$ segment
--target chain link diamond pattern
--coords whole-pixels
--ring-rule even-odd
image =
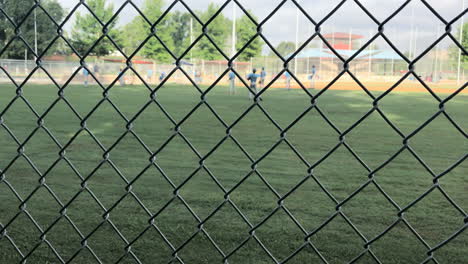
[[[238,0],[226,0],[208,21],[203,22],[184,0],[174,0],[153,25],[136,4],[130,0],[124,1],[109,21],[101,21],[84,0],[77,3],[62,22],[55,21],[39,0],[35,0],[24,18],[17,23],[0,7],[0,12],[8,19],[16,34],[0,51],[1,56],[14,40],[23,42],[28,51],[36,56],[36,66],[22,82],[15,81],[6,68],[0,68],[16,88],[16,95],[0,113],[0,125],[8,134],[17,147],[17,153],[0,171],[0,185],[5,185],[20,202],[19,208],[7,222],[0,223],[0,241],[7,241],[13,249],[9,254],[18,254],[22,262],[26,262],[38,248],[45,245],[52,251],[59,263],[71,263],[82,251],[87,251],[97,263],[103,263],[89,242],[95,233],[106,224],[124,244],[118,262],[122,262],[129,257],[136,263],[142,263],[137,253],[132,249],[139,239],[152,231],[157,233],[171,251],[171,259],[167,259],[168,263],[187,263],[180,255],[181,251],[192,243],[201,235],[213,246],[224,262],[228,263],[234,254],[254,242],[268,255],[272,263],[286,263],[306,249],[313,251],[323,263],[330,263],[311,239],[337,218],[342,218],[361,240],[362,250],[350,263],[357,262],[365,256],[370,256],[376,263],[382,263],[371,247],[398,224],[403,224],[408,227],[428,253],[425,263],[440,263],[433,254],[468,229],[468,215],[439,184],[439,180],[466,160],[467,153],[442,173],[435,173],[410,144],[410,140],[439,116],[445,117],[464,138],[468,138],[467,133],[445,110],[445,105],[467,87],[466,83],[455,92],[445,98],[441,98],[414,72],[415,64],[442,40],[448,38],[454,42],[464,55],[468,53],[453,35],[453,24],[468,11],[463,9],[452,21],[447,21],[425,0],[419,1],[445,25],[445,32],[417,57],[411,60],[404,55],[385,34],[385,26],[412,1],[407,0],[383,21],[378,20],[359,0],[342,0],[320,21],[314,20],[296,0],[282,0],[268,16],[261,21],[255,20]],[[261,38],[284,64],[284,69],[278,74],[256,94],[248,108],[232,123],[228,124],[209,102],[206,97],[230,71],[234,72],[245,87],[251,89],[239,72],[233,66],[233,62],[255,38]],[[86,59],[95,47],[104,39],[108,39],[125,58],[126,66],[112,83],[106,86],[88,69],[91,76],[102,90],[102,96],[86,115],[80,114],[64,93],[74,77],[82,70],[87,68]],[[406,61],[409,70],[389,89],[377,96],[371,93],[350,69],[349,64],[378,37],[382,37],[390,47]],[[379,106],[380,101],[411,75],[425,88],[438,103],[439,110],[409,134],[405,134],[386,115]],[[322,35],[321,30],[324,23],[346,3],[353,2],[374,22],[378,32],[349,58],[343,58]],[[400,207],[383,189],[374,177],[404,151],[408,151],[432,176],[431,188],[404,207]],[[459,212],[462,226],[435,246],[430,246],[405,217],[405,213],[434,190],[440,191],[451,205]],[[384,162],[375,168],[370,168],[346,140],[346,136],[373,113],[379,115],[401,139],[401,147]],[[323,94],[346,73],[352,78],[372,101],[372,108],[346,130],[340,130],[317,104]],[[288,67],[293,58],[312,41],[319,38],[342,63],[342,68],[329,84],[315,94],[308,90]],[[315,31],[293,55],[287,58],[282,57],[262,31],[262,26],[288,2],[293,3],[315,27]],[[351,201],[365,188],[370,185],[374,186],[397,211],[394,222],[373,238],[366,237],[341,208]],[[331,193],[314,173],[314,169],[340,147],[344,147],[368,174],[368,179],[346,198],[340,201]],[[230,4],[236,4],[257,28],[257,33],[233,56],[227,56],[208,33],[207,26]],[[270,86],[282,76],[287,71],[310,99],[310,105],[286,126],[281,126],[262,104],[261,97]],[[313,163],[307,160],[288,138],[288,132],[312,110],[316,111],[325,122],[335,131],[338,142],[322,157]],[[308,181],[315,182],[334,205],[333,213],[315,229],[307,230],[284,202]],[[174,8],[176,4],[182,4],[202,27],[203,31],[178,58],[161,40],[155,28]],[[281,144],[289,147],[298,160],[307,167],[307,175],[285,193],[278,192],[258,169],[258,165],[270,155]],[[206,89],[202,90],[182,66],[182,59],[203,37],[207,38],[227,62],[227,69]],[[241,120],[255,109],[259,109],[277,130],[278,136],[275,144],[256,159],[251,155],[232,132]],[[163,82],[153,89],[132,65],[132,59],[152,37],[160,40],[166,51],[173,57],[176,65]],[[282,212],[296,225],[303,237],[303,242],[285,258],[280,259],[271,251],[256,232],[275,215]],[[178,70],[189,80],[200,96],[199,101],[180,121],[176,121],[161,103],[157,95],[159,90]],[[107,33],[109,25],[127,7],[131,7],[151,26],[152,31],[132,54],[126,54]],[[230,188],[226,188],[205,163],[226,141],[232,141],[250,163],[250,171]],[[276,207],[258,222],[252,222],[230,196],[249,179],[258,176],[277,201]],[[211,113],[213,119],[224,127],[225,135],[206,154],[202,154],[184,133],[182,126],[196,111],[205,106]],[[102,34],[86,53],[81,54],[76,50],[63,32],[63,27],[79,8],[86,8],[102,26]],[[200,172],[206,173],[218,187],[224,198],[206,217],[200,217],[181,193],[181,189],[189,183]],[[181,139],[198,160],[198,167],[180,183],[173,182],[158,162],[158,155],[176,138]],[[108,95],[125,72],[132,72],[144,85],[150,94],[150,99],[132,116],[126,116]],[[227,250],[221,246],[205,227],[206,223],[226,207],[233,209],[248,229],[239,244]],[[155,150],[151,149],[134,129],[134,123],[149,107],[156,107],[162,112],[173,127],[164,143]],[[35,9],[41,9],[50,19],[57,32],[55,37],[41,54],[35,54],[33,48],[22,38],[20,27]],[[59,40],[64,41],[80,59],[80,66],[63,84],[59,84],[41,62],[47,51]],[[182,243],[174,245],[159,226],[157,218],[176,202],[180,203],[195,220],[195,231]],[[148,170],[158,170],[170,187],[173,196],[157,211],[150,210],[132,188]],[[88,127],[88,120],[105,104],[109,104],[122,119],[127,129],[107,148]],[[126,177],[113,160],[111,153],[126,137],[133,137],[148,155],[147,165],[133,178]],[[146,215],[147,227],[130,240],[114,223],[111,213],[127,198],[132,198]],[[23,89],[35,72],[42,70],[57,88],[57,96],[41,115],[23,94]],[[102,166],[108,166],[123,180],[124,193],[110,205],[103,203],[87,184]],[[100,162],[87,174],[83,174],[67,156],[67,150],[80,135],[88,135],[103,154]],[[65,103],[79,122],[79,128],[65,144],[61,144],[44,120],[58,103]],[[86,232],[79,228],[77,219],[72,220],[67,211],[83,193],[89,194],[103,212],[99,223]],[[59,154],[46,170],[39,169],[24,150],[28,143],[38,132],[44,132],[56,145]],[[68,166],[80,182],[79,190],[65,203],[47,183],[47,177],[54,167],[63,162]],[[61,221],[68,222],[81,241],[81,245],[71,257],[65,258],[57,251],[55,245],[49,241],[48,234]],[[9,126],[4,117],[15,102],[23,102],[37,122],[34,128],[24,140],[19,138]],[[43,228],[29,211],[28,206],[36,193],[44,189],[51,195],[59,208],[57,217]],[[38,183],[28,195],[21,195],[10,182],[8,171],[19,159],[24,159],[38,176]],[[15,242],[15,237],[9,234],[9,228],[21,217],[26,217],[38,232],[40,240],[29,249],[20,248]]]

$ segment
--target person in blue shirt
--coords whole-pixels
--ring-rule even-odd
[[[236,90],[235,92],[235,73],[232,71],[230,71],[229,76],[229,83],[230,87],[229,92],[231,94],[235,94]]]
[[[125,80],[123,74],[122,75],[123,69],[121,68],[119,68],[119,78],[118,76],[121,87],[122,86],[126,85],[125,84]]]
[[[264,86],[267,73],[266,72],[264,67],[262,67],[262,70],[260,74],[259,88],[262,89]]]
[[[88,84],[89,75],[89,71],[85,68],[83,66],[83,73],[82,71],[84,78],[84,85],[87,86]]]
[[[286,87],[289,91],[291,88],[291,76],[289,72],[287,71],[285,71],[284,74],[286,81]]]
[[[147,72],[147,82],[150,83],[152,78],[153,72],[153,70],[152,69],[148,69]]]
[[[166,78],[166,74],[163,70],[163,72],[161,72],[159,79],[160,83],[161,82]]]
[[[315,88],[314,85],[315,87],[314,79],[315,81],[316,70],[316,66],[314,65],[312,65],[311,74],[309,75],[309,79],[311,82],[311,88]]]
[[[257,88],[256,84],[257,80],[260,76],[257,74],[256,73],[256,69],[254,68],[251,73],[247,76],[247,80],[250,81],[250,85],[251,91],[249,93],[249,98],[252,99],[254,98],[254,94],[251,92],[255,92],[253,93],[257,94]]]

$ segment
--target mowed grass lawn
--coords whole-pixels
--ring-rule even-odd
[[[177,255],[184,263],[223,263],[220,251],[229,256],[228,263],[275,263],[258,242],[279,262],[287,259],[291,263],[321,263],[311,244],[330,263],[347,263],[365,251],[366,240],[373,241],[358,263],[374,263],[370,251],[384,263],[420,263],[428,257],[426,246],[434,247],[462,228],[468,207],[468,163],[466,159],[439,179],[440,186],[458,206],[458,211],[437,188],[404,212],[399,222],[381,238],[373,240],[399,219],[398,210],[405,208],[433,186],[433,175],[406,149],[374,175],[375,182],[392,198],[394,205],[371,183],[350,199],[346,199],[369,180],[369,171],[378,168],[403,146],[403,139],[375,112],[346,135],[344,141],[366,163],[367,170],[342,143],[325,159],[321,159],[340,142],[338,133],[313,109],[288,130],[283,141],[258,162],[281,138],[280,131],[257,106],[232,127],[231,134],[249,155],[245,155],[232,138],[227,138],[215,151],[210,152],[226,135],[226,129],[204,104],[185,120],[185,116],[200,100],[200,94],[194,87],[169,84],[158,90],[156,99],[176,123],[184,120],[179,127],[180,135],[174,132],[174,125],[153,102],[132,123],[131,133],[127,133],[126,122],[107,101],[87,118],[86,127],[95,137],[80,129],[80,120],[62,100],[44,117],[43,124],[63,147],[67,145],[61,160],[57,144],[41,128],[30,137],[39,121],[21,100],[17,100],[1,118],[20,143],[29,138],[22,151],[25,155],[18,157],[18,145],[4,127],[0,127],[0,168],[3,172],[0,182],[0,224],[8,227],[0,240],[0,263],[14,263],[22,260],[9,239],[28,257],[28,263],[60,263],[48,244],[66,261],[73,257],[73,263],[95,263],[97,258],[104,263],[136,263],[135,256],[143,263],[168,263],[173,257],[169,243],[178,250]],[[409,145],[436,176],[467,155],[468,139],[441,115],[409,140]],[[389,93],[378,105],[404,135],[410,134],[438,110],[438,103],[429,93]],[[345,131],[372,108],[372,100],[363,91],[343,91],[329,90],[317,99],[317,106],[339,130]],[[312,102],[303,90],[270,89],[264,95],[261,104],[280,128],[287,128]],[[229,126],[251,105],[245,88],[230,96],[225,86],[216,86],[205,99]],[[107,95],[129,120],[150,100],[150,92],[143,86],[115,86]],[[104,96],[98,86],[71,85],[64,90],[64,96],[83,119]],[[468,230],[433,253],[439,263],[466,263],[468,259]],[[22,93],[40,116],[57,97],[57,87],[27,84]],[[468,121],[468,96],[459,95],[445,104],[445,109],[466,133]],[[0,86],[0,110],[15,96],[15,87],[5,84]],[[40,177],[35,170],[45,175],[42,187],[38,188]],[[155,152],[154,165],[150,163],[150,152]],[[311,234],[308,245],[304,246],[306,234]],[[286,259],[302,246],[301,251],[292,258]],[[303,156],[302,161],[287,143]],[[103,163],[104,148],[110,151]],[[41,238],[39,228],[48,233]],[[127,252],[125,239],[132,246]],[[181,134],[198,153],[194,153]],[[25,206],[18,200],[28,198]],[[202,169],[199,158],[205,157]],[[312,174],[308,173],[309,166],[313,167]],[[421,237],[416,236],[408,225]]]

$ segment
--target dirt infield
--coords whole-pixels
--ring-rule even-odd
[[[457,87],[456,81],[443,81],[438,83],[426,82],[426,84],[433,92],[437,94],[442,93],[448,93],[450,94],[456,92],[463,84]],[[417,81],[413,81],[405,80],[396,87],[394,88],[392,92],[428,92],[428,90],[421,84]],[[395,82],[387,81],[380,81],[363,82],[363,85],[370,91],[379,91],[383,92],[391,88],[398,80],[393,81]],[[363,90],[356,82],[345,80],[347,81],[338,81],[328,88],[334,90]],[[324,89],[330,82],[322,81],[317,81],[314,86],[309,81],[302,84],[307,88]],[[284,88],[286,83],[280,81],[270,86],[273,88]],[[298,89],[301,87],[296,83],[291,83],[291,88]],[[463,89],[460,93],[468,94],[468,89]]]
[[[378,91],[382,92],[386,91],[399,81],[400,76],[372,76],[369,78],[359,78],[363,85],[370,91]],[[457,84],[455,80],[444,80],[437,82],[425,81],[426,85],[437,94],[450,94],[456,92],[460,87],[466,83]],[[422,84],[415,80],[408,79],[401,82],[398,86],[394,88],[392,92],[429,92]],[[358,84],[348,76],[342,76],[342,77],[327,89],[334,90],[363,90]],[[306,75],[299,75],[298,77],[306,88],[324,89],[332,81],[331,77],[326,79],[316,80],[313,85]],[[168,80],[168,83],[176,83],[186,85],[192,84],[186,77],[180,74],[176,74]],[[125,84],[130,85],[143,85],[140,79],[132,75],[124,76]],[[104,85],[108,85],[115,81],[116,76],[112,75],[101,75],[98,80]],[[279,77],[269,88],[273,88],[286,89],[286,82],[284,77]],[[202,85],[211,86],[216,80],[217,76],[206,76],[202,81]],[[45,84],[49,84],[52,82],[47,78],[34,78],[29,80],[30,83]],[[70,83],[77,84],[82,84],[84,80],[83,75],[76,75]],[[155,76],[150,80],[144,80],[151,86],[157,86],[160,82]],[[301,87],[293,80],[291,80],[291,89],[298,89]],[[61,76],[58,83],[64,83],[68,81],[69,76]],[[216,84],[221,85],[228,85],[227,77],[222,79]],[[25,78],[19,76],[14,79],[18,82],[22,82]],[[10,84],[9,80],[0,78],[0,83],[5,82]],[[464,89],[459,93],[468,94],[468,89]],[[240,80],[236,80],[236,86],[242,86]],[[90,78],[90,84],[96,84],[96,82]],[[266,83],[272,80],[267,79]]]

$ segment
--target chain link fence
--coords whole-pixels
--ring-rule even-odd
[[[0,126],[2,130],[0,174],[0,260],[4,263],[24,262],[37,263],[212,263],[216,260],[222,263],[409,263],[416,250],[403,256],[405,246],[419,247],[424,253],[421,263],[463,263],[468,253],[466,200],[454,199],[441,183],[453,170],[461,169],[465,178],[460,183],[466,194],[467,133],[445,108],[466,89],[466,83],[444,98],[431,90],[414,66],[443,39],[450,38],[466,57],[468,53],[453,35],[453,26],[468,10],[461,10],[455,18],[447,22],[427,1],[421,1],[445,26],[445,33],[413,60],[408,59],[385,35],[385,25],[411,3],[405,0],[387,19],[379,20],[358,0],[352,1],[374,21],[378,32],[346,60],[322,36],[321,27],[347,0],[340,1],[321,21],[315,21],[296,0],[280,1],[263,21],[254,20],[238,0],[224,1],[216,14],[207,21],[200,20],[187,0],[172,1],[160,18],[151,27],[155,27],[179,3],[203,26],[204,31],[181,56],[177,57],[168,49],[175,62],[167,71],[167,77],[156,84],[146,78],[144,71],[131,63],[134,54],[124,54],[125,63],[106,68],[119,74],[103,83],[85,60],[102,39],[108,38],[106,27],[127,7],[135,8],[141,16],[145,16],[133,1],[124,1],[110,21],[99,21],[103,29],[102,35],[85,54],[75,53],[81,61],[74,67],[59,66],[65,79],[56,80],[57,67],[42,61],[45,50],[23,68],[0,63],[2,78],[7,80],[14,93],[0,109]],[[376,95],[369,91],[352,70],[352,61],[378,37],[382,37],[404,61],[407,70],[385,91]],[[262,33],[262,26],[287,2],[292,2],[315,26],[314,32],[293,56],[284,59]],[[410,77],[426,89],[436,110],[409,132],[405,132],[380,108],[397,86]],[[319,90],[307,89],[291,68],[294,58],[311,40],[320,39],[340,61],[340,67],[326,86]],[[438,118],[444,118],[455,133],[440,137],[458,137],[463,148],[461,156],[443,169],[435,171],[412,146],[412,141]],[[257,33],[232,57],[225,54],[207,33],[207,26],[230,4],[237,4],[257,27]],[[340,129],[320,103],[330,93],[329,88],[344,75],[348,75],[362,89],[370,108],[345,129]],[[374,114],[382,118],[386,130],[397,136],[396,150],[384,160],[370,166],[361,152],[355,151],[347,138]],[[255,38],[261,38],[277,56],[283,65],[277,65],[274,76],[257,92],[248,84],[243,71],[233,67],[236,59]],[[429,176],[424,179],[423,191],[411,193],[412,199],[404,203],[395,200],[390,193],[411,184],[411,178],[403,179],[385,192],[379,177],[405,151]],[[279,123],[267,109],[269,88],[287,72],[297,84],[309,103],[297,113],[287,112],[284,123]],[[301,153],[300,146],[308,142],[293,143],[290,134],[312,110],[318,114],[317,122],[329,127],[335,139],[332,147],[324,152],[311,150],[317,157],[313,163]],[[338,198],[317,172],[322,163],[342,149],[351,156],[331,165],[334,169],[354,161],[365,175],[350,193]],[[200,86],[194,78],[192,68],[183,65],[182,59],[203,37],[207,38],[228,63],[216,65],[220,71],[207,88]],[[228,122],[227,114],[220,114],[210,97],[218,85],[232,70],[242,85],[254,95],[237,116]],[[438,213],[428,209],[417,219],[409,220],[407,214],[424,202],[436,192],[441,194],[443,207],[452,209],[455,213],[431,226],[439,230],[451,224],[450,230],[430,242],[414,225]],[[276,187],[277,180],[264,176],[262,166],[280,146],[286,147],[297,165],[277,170],[287,183],[280,192]],[[137,95],[142,107],[129,111],[120,110],[133,103],[112,96],[120,78],[129,73],[144,87],[146,94]],[[345,211],[347,206],[364,194],[371,185],[390,211],[388,223],[381,219],[386,213],[380,209],[366,219],[367,210],[372,210],[373,200],[361,201],[357,207],[363,220],[359,223]],[[41,101],[42,111],[25,89],[37,71],[54,89],[54,97]],[[184,77],[195,92],[170,101],[163,94],[168,83],[176,75]],[[96,90],[77,90],[83,102],[71,101],[70,93],[77,89],[71,83],[85,68],[96,85]],[[166,119],[166,125],[158,123],[147,131],[138,130],[138,120],[154,106]],[[50,45],[61,38],[75,51],[63,32],[62,28],[78,8],[85,8],[97,17],[85,1],[79,1],[62,22],[52,20],[50,24],[58,30]],[[0,54],[4,53],[13,41],[21,41],[33,55],[35,50],[23,39],[20,28],[25,19],[15,21],[0,7],[2,14],[16,30],[16,35],[1,48]],[[230,155],[239,155],[248,165],[225,183],[221,178],[228,173],[230,163]],[[243,121],[254,111],[269,123],[263,128],[248,123],[251,127],[243,134],[236,134]],[[209,162],[229,140],[233,147],[215,172]],[[313,183],[316,189],[307,187],[309,195],[324,195],[323,199],[289,201],[307,185]],[[100,119],[103,131],[92,129],[93,118],[106,108],[118,117]],[[162,180],[143,193],[137,188],[147,173]],[[207,131],[194,129],[203,120],[221,125],[222,136],[214,137],[215,125]],[[68,116],[54,125],[54,106],[64,104]],[[176,169],[186,169],[172,174],[163,163],[164,153],[176,162]],[[240,198],[233,198],[253,178],[259,179],[255,188],[245,190]],[[196,181],[201,173],[208,179],[196,188],[186,192],[186,187]],[[187,150],[196,166],[189,166],[178,158]],[[24,118],[9,115],[15,105],[20,102]],[[48,13],[38,0],[27,11],[29,17],[36,8]],[[123,156],[114,155],[121,145],[129,145],[138,149],[123,150]],[[205,190],[210,184],[215,186],[219,197],[208,200],[214,194]],[[336,180],[330,184],[338,188],[348,188],[349,183]],[[38,154],[29,151],[40,133]],[[203,145],[193,139],[193,133],[199,138],[216,141]],[[173,113],[181,106],[187,112],[176,119]],[[266,129],[271,132],[268,137],[260,138],[258,129]],[[140,44],[139,49],[151,38],[158,38],[156,30]],[[242,145],[244,138],[257,134],[254,141]],[[294,179],[289,171],[295,169],[301,171],[300,177]],[[448,262],[441,261],[438,254],[447,248],[451,249],[444,253]],[[256,148],[254,142],[272,143],[265,148]],[[33,161],[40,156],[47,159],[40,166]],[[17,128],[26,119],[31,121],[27,128]],[[99,153],[94,163],[86,163],[95,152]],[[373,225],[382,227],[370,233],[365,231]],[[400,224],[407,230],[408,236],[398,232]],[[99,186],[92,184],[94,179],[103,176]],[[200,108],[206,109],[205,116],[196,116]],[[350,167],[343,172],[335,171],[331,174],[350,174]],[[134,164],[118,166],[133,157]],[[23,170],[14,169],[20,161],[24,164]],[[243,200],[253,193],[258,194],[255,199]],[[384,250],[379,253],[375,249],[382,242]],[[272,220],[280,214],[286,222]],[[377,142],[371,142],[377,149],[385,147]],[[211,200],[202,211],[199,205]],[[190,103],[176,104],[189,97]],[[85,112],[80,108],[86,104],[91,104]],[[80,142],[86,137],[92,143],[86,144]],[[174,144],[173,152],[164,150]],[[132,143],[125,142],[127,137],[133,138]],[[82,202],[85,195],[91,203]],[[100,212],[91,214],[91,207]],[[59,178],[53,179],[57,169]],[[113,189],[115,193],[101,193]],[[75,180],[64,183],[68,177]]]
[[[361,60],[357,65],[352,67],[353,72],[368,80],[372,80],[383,83],[396,81],[407,72],[407,64],[401,61],[381,60],[369,62],[369,59]],[[340,70],[339,65],[324,61],[318,58],[304,58],[297,60],[298,66],[296,76],[303,83],[307,83],[313,64],[317,69],[316,80],[331,81]],[[439,60],[441,66],[435,74],[433,67],[435,55],[432,54],[421,59],[418,73],[424,80],[433,75],[431,82],[437,83],[441,82],[454,83],[457,77],[457,71],[449,59]],[[264,56],[252,58],[251,62],[235,62],[235,69],[245,77],[253,68],[259,69],[263,68],[268,69],[267,81],[272,79],[282,71],[284,62],[279,59]],[[225,61],[215,61],[195,60],[190,67],[186,67],[188,72],[195,78],[195,72],[199,71],[203,75],[202,83],[209,85],[224,73]],[[0,59],[0,65],[10,73],[10,77],[19,82],[23,81],[36,66],[36,62],[32,60],[26,60]],[[159,76],[172,70],[175,65],[164,63],[157,63],[151,60],[150,63],[132,65],[135,70],[143,75],[148,83],[154,83],[159,82]],[[51,61],[43,60],[42,67],[53,73],[57,81],[64,82],[80,67],[79,61],[74,62],[60,61]],[[120,70],[125,67],[125,63],[102,61],[90,63],[88,67],[93,70],[95,64],[99,66],[99,81],[104,84],[111,83]],[[29,79],[29,83],[48,83],[47,73],[39,71]],[[127,84],[143,84],[133,72],[126,72],[124,78]],[[172,83],[189,84],[186,78],[178,72],[168,81]],[[70,83],[76,84],[83,83],[84,79],[83,72],[79,73]],[[5,74],[0,74],[0,82],[8,83],[10,78]],[[465,81],[465,70],[461,69],[461,81]],[[289,67],[295,69],[296,60],[292,60]],[[228,78],[224,77],[220,82],[224,84],[228,84]]]
[[[61,83],[66,82],[72,74],[77,73],[75,78],[68,83],[75,84],[83,84],[85,77],[83,71],[77,71],[80,67],[79,61],[52,61],[44,60],[41,66],[49,72],[54,74],[54,78]],[[24,81],[28,76],[37,66],[35,61],[28,60],[0,59],[0,64],[9,74],[0,74],[0,83],[9,83],[11,78],[18,82]],[[195,79],[195,72],[199,72],[203,75],[202,81],[205,85],[211,83],[224,73],[225,62],[221,61],[215,61],[195,60],[193,64],[184,66],[189,74]],[[163,74],[167,74],[174,68],[174,64],[162,63],[158,63],[155,61],[144,62],[146,63],[133,64],[132,68],[145,78],[146,82],[151,84],[160,82],[159,77]],[[103,60],[89,63],[87,69],[95,71],[94,66],[98,67],[98,75],[96,76],[101,84],[110,84],[125,66],[125,61],[121,62],[112,62]],[[46,72],[39,69],[34,75],[29,78],[28,82],[38,84],[48,83],[49,79]],[[141,85],[143,84],[136,74],[127,71],[123,76],[127,84]],[[170,83],[186,84],[190,83],[182,73],[176,72],[169,81]],[[252,70],[251,63],[234,62],[238,71],[246,75]],[[224,78],[223,83],[226,84],[229,78]]]

